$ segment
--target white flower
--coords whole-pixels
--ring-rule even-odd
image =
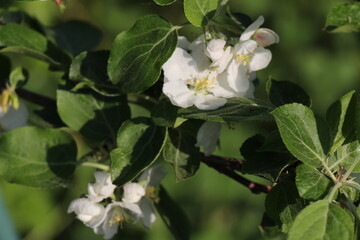
[[[94,174],[96,181],[96,182],[92,184],[88,184],[88,193],[87,197],[92,201],[95,202],[99,202],[106,198],[110,197],[113,193],[115,188],[116,188],[116,185],[112,184],[111,178],[109,173],[100,171],[98,171],[94,173]]]
[[[165,170],[159,165],[154,165],[154,166],[144,171],[139,178],[139,183],[129,183],[124,186],[124,195],[122,199],[124,203],[134,204],[138,204],[140,208],[142,213],[141,220],[145,227],[150,228],[151,224],[156,220],[156,216],[153,209],[150,200],[146,197],[154,197],[155,191],[155,186],[159,184],[166,174]]]
[[[206,121],[208,122],[203,123],[199,129],[197,133],[197,141],[196,146],[201,147],[199,146],[203,146],[205,156],[210,156],[215,150],[218,140],[220,133],[221,128],[221,124],[216,122],[212,122]]]
[[[123,202],[132,203],[136,203],[144,196],[145,196],[145,187],[137,183],[128,183],[123,186],[124,192],[124,196],[122,200]]]
[[[218,74],[224,71],[225,70],[233,55],[232,54],[232,47],[229,46],[225,48],[226,41],[221,39],[212,39],[207,45],[206,49],[204,51],[207,56],[212,60],[212,64],[210,65],[210,69],[215,70]]]
[[[260,47],[265,47],[271,45],[275,43],[279,43],[279,36],[273,31],[269,29],[265,28],[259,28],[264,22],[264,17],[260,16],[257,20],[250,25],[242,34],[240,38],[240,41],[246,41],[252,38],[257,42]]]
[[[142,216],[142,212],[137,204],[126,203],[120,202],[114,202],[107,205],[101,223],[97,225],[94,229],[95,233],[104,235],[104,239],[109,239],[113,237],[117,233],[119,226],[122,226],[122,223],[130,219],[134,219],[136,220]]]
[[[206,69],[202,71],[198,70],[206,64],[202,61],[206,61],[208,66],[208,60],[201,57],[195,58],[184,50],[180,48],[176,48],[169,60],[163,65],[164,75],[163,93],[168,96],[173,105],[185,108],[195,105],[198,108],[204,110],[209,110],[216,109],[224,105],[227,101],[226,99],[216,96],[213,92],[218,86],[217,77],[217,73]],[[203,53],[202,55],[196,52],[197,56],[205,56]]]
[[[25,104],[21,102],[20,101],[19,108],[15,110],[12,106],[8,106],[7,108],[7,112],[4,112],[1,106],[0,107],[0,125],[2,130],[4,131],[8,131],[21,127],[26,126],[28,121],[29,113],[27,108]]]
[[[71,202],[67,211],[68,213],[75,212],[75,215],[76,213],[78,219],[82,221],[85,225],[92,228],[96,228],[99,224],[100,225],[103,219],[105,212],[105,208],[101,205],[90,200],[86,198],[78,198],[80,199],[76,199]]]

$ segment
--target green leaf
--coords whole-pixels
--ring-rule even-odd
[[[342,145],[345,140],[350,134],[354,132],[354,123],[356,103],[356,99],[354,95],[355,91],[352,91],[342,97],[337,101],[332,104],[329,108],[327,112],[326,119],[329,125],[331,131],[330,132],[332,145],[330,149],[330,154],[333,154],[336,150],[338,148]]]
[[[207,25],[215,14],[216,10],[218,6],[218,0],[184,0],[184,7],[185,15],[190,22],[195,26],[199,27],[203,27]]]
[[[328,192],[331,186],[333,185],[331,180],[323,174],[316,169],[307,165],[301,164],[296,169],[296,185],[300,196],[306,199],[315,200],[319,199],[325,196]]]
[[[119,88],[111,83],[108,78],[107,71],[107,64],[109,56],[109,51],[96,51],[94,52],[84,52],[75,57],[70,67],[69,75],[69,79],[80,82],[75,88],[89,87],[95,91],[105,96],[119,96]]]
[[[266,197],[265,202],[265,208],[267,213],[281,228],[284,233],[288,232],[291,225],[299,212],[305,207],[305,203],[303,199],[301,199],[297,191],[296,187],[294,183],[289,181],[284,181],[280,182],[274,187],[273,187]]]
[[[200,162],[200,158],[199,149],[195,147],[196,139],[188,133],[179,129],[169,129],[167,134],[165,143],[163,151],[163,159],[169,162],[173,165],[175,176],[177,181],[183,180],[193,176],[197,171],[199,167]]]
[[[344,3],[338,4],[332,7],[329,12],[326,21],[326,30],[336,33],[340,33],[359,32],[360,30],[360,2],[353,2],[351,3]]]
[[[307,107],[300,104],[294,103],[290,104],[284,105],[275,109],[272,113],[275,118],[278,127],[282,138],[288,150],[297,158],[301,161],[310,166],[319,167],[325,158],[321,143],[319,139],[315,118],[313,112]]]
[[[173,235],[176,240],[185,240],[190,239],[191,227],[190,221],[184,212],[181,208],[168,194],[164,188],[161,185],[158,194],[160,200],[159,202],[155,202],[155,206],[159,214],[162,218],[164,222]]]
[[[241,154],[245,159],[242,166],[242,171],[247,174],[252,174],[256,175],[261,176],[273,182],[276,182],[283,169],[287,166],[293,157],[288,153],[277,152],[269,150],[261,150],[266,141],[265,137],[258,135],[254,135],[248,139],[244,142],[240,149]]]
[[[156,15],[147,15],[139,19],[129,31],[124,31],[117,36],[112,46],[108,66],[108,73],[112,82],[119,85],[123,93],[140,92],[153,85],[158,79],[160,75],[162,66],[172,54],[177,44],[177,35],[176,31],[177,27],[173,27],[170,23]]]
[[[159,126],[169,127],[173,127],[176,121],[177,117],[178,108],[173,105],[166,99],[164,99],[154,106],[151,112],[151,117],[154,123]]]
[[[58,25],[53,28],[54,37],[56,41],[60,48],[65,49],[69,52],[74,56],[84,51],[92,49],[97,46],[100,41],[102,35],[100,30],[94,26],[84,22],[75,20],[73,20]]]
[[[9,182],[35,187],[50,188],[61,187],[65,186],[75,169],[76,161],[76,145],[74,140],[69,134],[57,129],[43,129],[36,127],[22,127],[6,133],[0,136],[0,177]]]
[[[287,239],[287,235],[285,233],[281,232],[281,230],[277,225],[265,212],[263,216],[263,218],[259,227],[259,229],[263,238],[266,240],[285,240]]]
[[[177,1],[175,0],[154,0],[155,3],[162,6],[169,5]]]
[[[311,100],[308,94],[299,86],[294,83],[286,81],[278,81],[271,79],[270,78],[267,82],[267,92],[270,102],[277,106],[279,106],[292,103],[300,103],[304,105],[309,106],[311,105]]]
[[[21,87],[26,84],[26,83],[28,79],[28,74],[27,70],[20,67],[17,67],[11,71],[9,78],[9,82],[11,87],[16,88]]]
[[[6,25],[0,29],[0,47],[18,46],[24,47],[36,51],[41,52],[45,52],[47,48],[47,40],[44,36],[37,32],[29,28],[16,24],[11,23],[11,24]]]
[[[114,183],[120,186],[132,180],[141,172],[157,159],[162,148],[165,137],[165,131],[161,128],[153,125],[150,119],[142,117],[138,118],[132,119],[123,123],[118,132],[117,139],[117,148],[111,152],[111,168],[110,172]]]
[[[332,240],[347,239],[352,240],[354,236],[354,221],[351,215],[344,209],[334,204],[332,204],[325,200],[320,200],[303,209],[295,220],[290,230],[288,240],[302,240],[306,239],[327,240]]]
[[[112,98],[103,96],[91,91],[82,91],[74,92],[70,91],[71,86],[60,85],[57,91],[57,102],[58,112],[62,120],[72,129],[80,132],[85,137],[95,141],[101,141],[113,137],[115,140],[116,133],[122,122],[130,117],[130,110],[127,104],[125,97],[112,97]]]
[[[228,99],[228,102],[222,107],[218,109],[214,110],[200,110],[195,107],[191,107],[186,109],[180,109],[178,112],[178,117],[186,118],[191,119],[199,119],[208,121],[223,122],[237,122],[245,120],[256,120],[269,121],[273,119],[269,113],[272,109],[272,107],[265,103],[257,100],[253,100],[244,98],[234,98],[232,99]]]
[[[337,155],[337,162],[333,165],[339,165],[344,166],[348,171],[350,167],[351,169],[352,167],[351,171],[354,172],[359,173],[360,171],[360,145],[358,141],[354,141],[354,142],[349,143],[342,146],[338,148]]]

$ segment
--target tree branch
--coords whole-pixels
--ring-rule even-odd
[[[16,89],[16,93],[22,98],[28,101],[44,107],[56,107],[56,102],[55,100],[48,97],[43,96],[39,94],[31,92],[27,90],[23,89]]]
[[[208,156],[202,155],[200,160],[208,166],[229,177],[243,185],[248,188],[251,192],[256,194],[263,193],[267,193],[273,188],[269,185],[265,185],[254,182],[247,179],[236,173],[234,170],[239,170],[241,167],[242,161],[237,159],[229,158],[224,158],[217,156]]]

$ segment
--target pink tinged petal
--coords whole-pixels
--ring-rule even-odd
[[[147,199],[145,198],[140,201],[140,207],[143,215],[141,219],[141,220],[145,227],[150,228],[152,223],[156,220],[156,216],[153,209],[151,202]]]
[[[186,37],[182,36],[178,36],[178,42],[177,47],[181,48],[187,51],[189,50],[189,47],[190,43],[187,39]]]
[[[3,116],[2,116],[0,120],[0,124],[2,128],[4,131],[8,131],[28,125],[27,124],[29,116],[29,112],[25,104],[21,102],[20,101],[19,109],[13,109],[15,108],[9,106],[7,114],[2,111],[1,110]]]
[[[162,67],[162,68],[164,72],[164,81],[167,82],[182,79],[180,80],[185,80],[189,78],[192,74],[196,74],[196,68],[197,66],[195,61],[191,55],[184,50],[180,48],[176,48],[172,55]]]
[[[172,81],[164,83],[163,88],[163,92],[170,100],[173,105],[185,108],[189,107],[193,105],[194,97],[194,92],[187,88],[186,81],[182,80],[174,80],[176,81]]]
[[[205,156],[210,156],[215,150],[219,137],[221,128],[221,124],[216,122],[212,122],[206,121],[208,122],[203,123],[199,129],[197,133],[197,141],[196,146],[198,147],[202,146],[204,148],[204,152]]]
[[[138,180],[140,182],[146,181],[145,187],[150,186],[155,186],[159,184],[166,175],[167,173],[166,171],[161,165],[157,164],[150,168],[146,169],[140,176]]]
[[[223,98],[215,97],[217,96],[209,95],[197,94],[195,97],[194,105],[199,109],[202,110],[213,110],[218,108],[226,104],[227,100]]]
[[[245,41],[250,39],[258,28],[264,23],[264,18],[263,16],[259,16],[257,20],[247,27],[247,28],[242,34],[240,38],[240,41]]]
[[[275,43],[279,43],[279,36],[275,32],[270,29],[264,28],[259,28],[254,34],[253,38],[256,40],[260,47],[266,47],[271,45]]]
[[[209,42],[208,43],[206,48],[204,51],[207,56],[213,61],[219,60],[222,56],[224,53],[224,49],[226,42],[225,40],[219,39],[214,39]]]
[[[141,185],[137,183],[128,183],[123,186],[124,194],[122,201],[128,203],[137,203],[144,195],[145,197],[145,188]]]
[[[254,55],[249,64],[249,70],[252,71],[257,71],[266,68],[270,62],[272,57],[271,51],[270,50],[260,47],[255,50]]]

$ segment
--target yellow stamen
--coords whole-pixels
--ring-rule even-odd
[[[235,54],[235,59],[238,64],[241,64],[245,66],[249,64],[251,61],[252,54]]]
[[[190,85],[189,88],[193,90],[197,93],[207,94],[208,92],[208,90],[210,90],[214,88],[214,84],[216,83],[216,79],[215,78],[211,78],[207,75],[206,77],[201,78],[197,76],[196,78],[187,80],[188,85]]]
[[[157,203],[161,200],[160,199],[158,195],[157,190],[155,187],[151,186],[149,188],[148,186],[145,190],[145,196],[151,199],[156,203]]]

